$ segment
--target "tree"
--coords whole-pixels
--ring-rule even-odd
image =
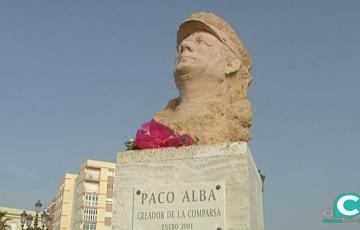
[[[6,212],[1,212],[0,210],[0,230],[9,230],[10,228],[10,227],[7,223],[7,221],[11,220],[10,219],[6,217],[7,212],[6,214]]]

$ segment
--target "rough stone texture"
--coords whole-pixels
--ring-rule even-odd
[[[133,192],[134,186],[141,185],[153,185],[193,183],[223,181],[225,185],[225,198],[226,230],[264,230],[263,219],[262,196],[261,188],[262,182],[248,146],[245,142],[209,145],[200,145],[175,148],[167,148],[119,152],[117,159],[113,213],[113,230],[128,230],[132,229],[133,198]]]
[[[172,128],[179,134],[188,134],[194,137],[199,144],[210,144],[243,141],[247,141],[251,138],[250,129],[253,119],[250,103],[248,99],[248,88],[252,80],[250,73],[251,65],[251,59],[236,33],[226,21],[211,13],[200,12],[192,15],[180,25],[177,35],[177,42],[178,52],[176,58],[174,74],[176,85],[179,91],[179,96],[169,101],[165,109],[154,116],[155,120]]]

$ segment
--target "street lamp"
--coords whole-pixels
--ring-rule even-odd
[[[21,216],[21,229],[24,230],[24,229],[31,230],[45,230],[45,226],[46,226],[46,230],[48,230],[51,220],[50,216],[44,211],[43,212],[41,215],[42,227],[38,226],[39,225],[38,220],[39,222],[39,212],[40,214],[42,208],[42,204],[39,199],[39,201],[35,204],[35,213],[36,211],[35,220],[31,214],[27,214],[26,211],[23,211],[20,216]],[[24,228],[25,226],[26,224],[26,228]],[[32,225],[33,222],[33,227]]]
[[[48,212],[43,211],[43,213],[41,215],[42,225],[42,229],[45,229],[44,227],[46,226],[46,230],[47,229],[49,229],[50,221],[51,223],[51,217],[46,213]]]

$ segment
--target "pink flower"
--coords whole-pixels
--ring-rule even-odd
[[[152,148],[171,147],[176,147],[184,145],[188,145],[195,144],[195,142],[191,136],[187,135],[181,135],[183,136],[176,135],[172,129],[164,125],[159,123],[152,119],[152,120],[141,125],[141,129],[137,130],[135,141],[135,145],[140,149]]]

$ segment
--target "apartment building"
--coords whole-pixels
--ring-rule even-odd
[[[56,198],[52,200],[48,206],[47,209],[50,219],[51,219],[50,224],[48,227],[49,230],[53,230],[54,229],[53,222],[54,224],[53,220],[55,219],[56,203]]]
[[[71,226],[72,215],[74,194],[74,188],[76,179],[79,175],[67,173],[63,177],[58,184],[58,189],[56,197],[54,201],[55,204],[51,211],[50,215],[52,215],[52,219],[51,224],[53,230],[70,230]]]
[[[87,160],[80,167],[79,173],[77,175],[71,174],[65,174],[64,178],[69,178],[69,175],[73,175],[71,200],[62,198],[60,200],[62,192],[67,184],[59,183],[58,194],[56,200],[54,217],[53,230],[67,229],[68,230],[111,230],[112,224],[112,214],[113,192],[115,172],[115,164],[110,162]],[[64,209],[66,205],[67,215],[59,215],[58,210]],[[67,227],[63,229],[61,223],[66,223]],[[71,207],[64,204],[64,202],[71,205]],[[65,179],[64,182],[68,181],[70,185],[70,181]]]

